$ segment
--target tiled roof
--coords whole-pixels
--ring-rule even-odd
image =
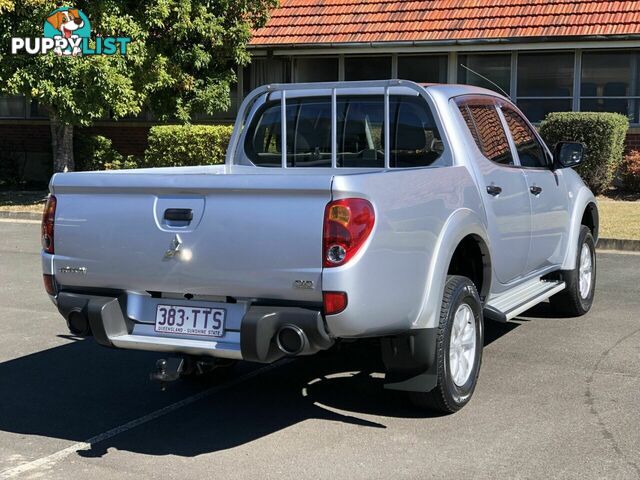
[[[255,31],[251,42],[252,46],[271,45],[429,41],[542,37],[621,35],[640,35],[640,0],[611,1],[607,0],[441,0],[423,1],[401,0],[281,0],[281,6],[274,10],[267,25]]]

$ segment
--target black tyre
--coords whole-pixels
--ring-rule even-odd
[[[566,288],[562,291],[550,298],[550,304],[555,311],[561,314],[569,316],[580,316],[586,314],[590,309],[593,303],[596,281],[596,256],[595,243],[590,230],[587,226],[582,226],[579,235],[577,252],[576,265],[573,270],[562,272],[562,277],[566,284]]]
[[[468,278],[460,276],[449,276],[447,281],[443,298],[438,329],[436,351],[437,373],[437,386],[429,392],[411,392],[411,400],[418,406],[447,413],[452,413],[457,411],[469,402],[475,389],[481,364],[484,335],[482,308],[479,296],[475,286]]]

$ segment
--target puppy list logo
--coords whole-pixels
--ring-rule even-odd
[[[11,42],[11,54],[17,54],[22,52],[33,55],[46,54],[52,51],[58,55],[82,56],[87,55],[111,55],[119,53],[126,56],[128,44],[132,41],[130,37],[96,37],[94,46],[90,46],[91,26],[88,18],[81,10],[67,7],[62,7],[51,12],[44,22],[44,37],[30,38],[12,37]]]

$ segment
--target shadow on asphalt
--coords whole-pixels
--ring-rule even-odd
[[[547,300],[536,305],[530,309],[519,316],[516,320],[523,321],[527,321],[527,319],[534,319],[538,318],[545,319],[551,319],[574,318],[570,315],[564,314],[556,311]]]
[[[84,457],[101,457],[111,448],[151,455],[176,455],[189,457],[239,446],[310,419],[340,422],[371,428],[385,428],[384,417],[427,418],[437,415],[413,408],[403,392],[385,390],[378,346],[373,342],[356,342],[312,357],[302,358],[264,373],[177,410],[166,416],[78,452]],[[148,380],[148,374],[160,354],[106,349],[87,338],[0,364],[0,390],[2,397],[0,430],[22,434],[63,439],[80,442],[212,386],[216,378],[206,382],[180,381],[170,385],[166,392],[161,392],[158,385]],[[486,344],[495,341],[519,325],[486,323]],[[250,364],[240,364],[235,375],[241,375],[258,367]],[[375,421],[361,416],[382,416]]]

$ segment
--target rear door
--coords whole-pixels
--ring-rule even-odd
[[[493,253],[492,260],[494,271],[499,281],[505,284],[521,276],[525,271],[530,247],[531,229],[531,210],[526,178],[522,170],[516,166],[513,154],[493,97],[467,97],[457,103],[470,132],[479,150],[476,157],[483,183],[481,188],[488,219],[489,236]]]
[[[569,218],[567,192],[561,170],[551,170],[551,160],[546,153],[544,148],[529,124],[518,111],[505,102],[500,107],[509,129],[518,160],[526,178],[532,210],[532,241],[527,270],[532,271],[561,263],[564,256],[564,241],[568,232]]]

